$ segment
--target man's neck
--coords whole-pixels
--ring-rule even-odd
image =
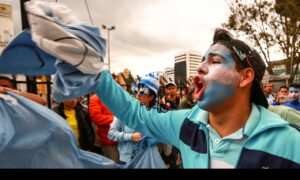
[[[242,128],[246,123],[250,115],[251,111],[251,105],[244,103],[245,104],[238,103],[238,104],[231,106],[223,107],[223,111],[221,112],[210,112],[209,117],[209,122],[212,128],[214,128],[217,132],[222,138],[231,134]]]

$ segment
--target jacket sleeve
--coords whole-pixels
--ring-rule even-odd
[[[122,131],[122,122],[120,121],[116,118],[115,117],[113,121],[110,125],[110,129],[108,134],[108,138],[111,140],[120,142],[125,141],[132,141],[132,137],[131,139],[132,133],[126,133]]]
[[[114,116],[110,114],[105,114],[104,112],[104,108],[105,108],[101,103],[97,96],[92,96],[90,100],[89,107],[89,113],[91,121],[95,124],[100,125],[110,125],[110,124],[112,121]]]
[[[102,101],[112,112],[119,120],[123,122],[129,127],[147,136],[156,138],[159,141],[167,144],[171,144],[179,148],[179,135],[181,126],[185,118],[190,110],[184,110],[170,111],[163,113],[158,112],[158,110],[153,108],[148,111],[145,106],[140,104],[138,100],[132,97],[119,86],[112,78],[108,71],[106,70],[101,72],[100,81],[97,88],[96,93]]]

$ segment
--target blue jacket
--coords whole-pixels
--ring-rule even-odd
[[[118,118],[122,117],[122,121],[131,128],[135,129],[147,136],[157,138],[158,141],[175,146],[181,151],[184,168],[210,168],[209,147],[209,138],[207,126],[202,122],[208,118],[208,112],[201,110],[196,106],[191,110],[179,110],[160,113],[154,108],[149,111],[136,100],[129,95],[118,86],[113,80],[107,71],[103,71],[100,77],[100,81],[98,85],[97,94],[107,106],[114,114]],[[236,168],[300,168],[300,133],[296,129],[289,126],[288,123],[275,114],[267,110],[263,107],[252,104],[252,110],[249,119],[254,118],[260,121],[247,139],[243,146],[241,153],[236,155],[239,157]],[[110,98],[112,94],[119,99],[116,101]]]
[[[299,111],[300,111],[300,103],[297,99],[297,101],[294,101],[288,102],[284,104],[283,105],[293,108]]]
[[[108,135],[108,137],[110,140],[117,141],[119,142],[118,147],[119,152],[120,156],[120,160],[124,162],[128,162],[131,160],[134,147],[136,143],[132,141],[131,137],[135,130],[128,127],[126,125],[116,118],[115,118],[112,123],[111,122],[110,129]]]

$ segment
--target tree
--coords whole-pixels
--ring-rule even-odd
[[[285,56],[284,63],[286,67],[286,73],[290,75],[289,83],[293,82],[294,77],[298,71],[298,67],[300,60],[300,12],[299,14],[300,4],[299,0],[276,0],[276,2],[272,2],[265,0],[256,0],[252,1],[240,0],[234,0],[229,3],[230,13],[228,21],[222,26],[247,36],[252,43],[258,48],[268,66],[267,69],[269,74],[273,74],[273,68],[274,64],[270,58],[271,51],[277,48],[279,52]]]

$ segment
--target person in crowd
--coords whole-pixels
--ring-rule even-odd
[[[14,83],[12,79],[6,76],[0,75],[0,92],[9,91],[10,91],[16,94],[20,95],[38,103],[45,106],[47,105],[47,101],[43,98],[38,95],[31,93],[19,91],[15,89]]]
[[[52,108],[55,112],[65,119],[70,126],[73,130],[76,138],[78,147],[79,147],[84,150],[91,151],[93,151],[94,147],[94,138],[95,140],[94,130],[91,123],[87,110],[80,103],[78,98],[67,101],[65,101],[61,103],[59,103],[59,105]]]
[[[273,105],[279,105],[285,103],[286,103],[286,101],[285,97],[289,96],[288,95],[288,89],[290,89],[286,86],[284,85],[280,87],[275,101],[270,104]]]
[[[180,98],[177,93],[177,87],[175,83],[171,81],[168,81],[165,85],[165,95],[160,101],[160,107],[167,111],[170,110],[174,110],[178,109]],[[167,166],[172,169],[176,169],[180,168],[181,162],[180,153],[178,149],[178,148],[175,147],[170,145],[171,144],[159,144],[159,149],[162,157]]]
[[[121,74],[123,73],[120,73],[116,75],[114,79],[124,90],[128,92],[127,86],[126,82]]]
[[[134,150],[136,143],[140,142],[143,137],[143,135],[135,130],[130,128],[116,118],[115,118],[110,128],[108,135],[109,139],[119,142],[118,148],[120,155],[120,163],[124,164],[128,163],[134,156]],[[159,87],[159,78],[157,74],[153,73],[149,73],[141,79],[137,85],[133,85],[131,91],[134,96],[138,99],[141,104],[145,106],[148,110],[152,108],[156,108],[156,99]]]
[[[97,137],[98,143],[101,147],[103,155],[108,158],[116,162],[117,163],[119,163],[118,141],[113,141],[108,138],[108,133],[110,128],[110,124],[112,123],[114,118],[114,114],[106,107],[96,94],[93,94],[90,98],[89,107],[89,111],[90,117],[92,121],[96,127]],[[113,77],[116,82],[121,82],[117,74],[115,77],[112,73],[112,79]],[[118,84],[124,89],[126,89],[127,85],[126,87],[125,81],[124,83]]]
[[[98,142],[101,146],[102,152],[104,156],[116,162],[117,163],[119,163],[119,153],[117,148],[118,144],[118,142],[108,139],[108,134],[110,126],[114,118],[114,116],[112,112],[107,108],[99,98],[99,97],[95,94],[91,96],[89,104],[89,113],[92,123],[94,123],[96,127],[96,129]]]
[[[160,105],[163,109],[168,110],[172,110],[177,109],[180,101],[180,98],[177,93],[177,87],[175,83],[171,81],[170,81],[166,83],[165,88],[165,97],[163,97],[160,101]]]
[[[296,110],[300,111],[300,105],[299,98],[300,88],[299,84],[291,84],[289,87],[289,91],[288,95],[292,98],[291,101],[287,102],[284,104],[282,105],[286,106],[296,109]]]
[[[291,124],[296,124],[294,125],[300,126],[300,112],[297,110],[291,107],[286,106],[285,104],[290,101],[293,101],[293,94],[289,95],[289,88],[286,86],[284,85],[280,87],[275,101],[268,107],[268,110],[277,114],[282,118]]]
[[[183,92],[182,98],[180,100],[179,104],[178,109],[190,109],[195,106],[195,101],[193,99],[193,93],[195,89],[194,85],[192,84],[188,87],[184,87]]]
[[[274,95],[272,94],[273,92],[273,88],[274,88],[272,83],[265,83],[263,87],[264,92],[265,96],[266,97],[269,104],[272,104],[275,99]]]

